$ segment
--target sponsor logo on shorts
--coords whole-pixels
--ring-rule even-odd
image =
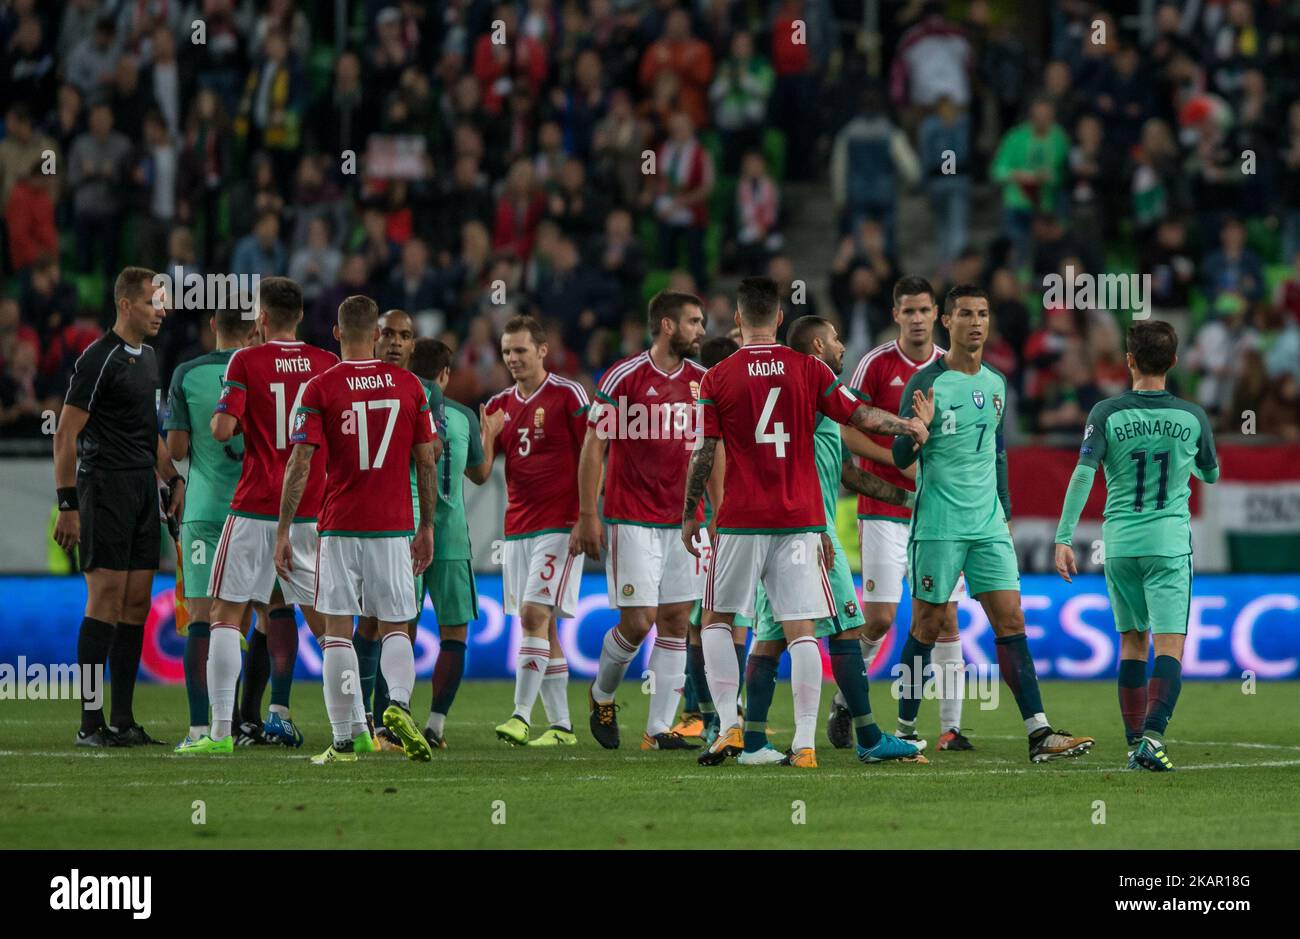
[[[982,409],[985,403],[984,393],[980,390],[977,389],[972,392],[972,399],[976,407]]]
[[[540,592],[542,596],[548,597],[552,596],[548,586],[543,586]]]
[[[529,659],[520,667],[524,670],[540,671],[539,667],[533,659]]]
[[[929,591],[933,590],[933,581],[932,576],[926,575],[922,577],[922,586],[925,591]]]
[[[634,593],[634,586],[629,583],[623,585],[622,590],[622,595],[625,597],[631,597]]]

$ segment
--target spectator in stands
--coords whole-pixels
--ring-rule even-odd
[[[855,362],[882,340],[891,323],[890,306],[881,303],[882,290],[879,278],[871,267],[860,262],[854,264],[845,272],[832,278],[832,299],[838,313],[845,345],[845,362]]]
[[[564,161],[548,187],[547,214],[565,232],[584,245],[600,232],[609,208],[601,194],[587,183],[585,164],[574,156]]]
[[[1300,251],[1292,256],[1293,275],[1278,284],[1275,302],[1286,311],[1293,321],[1300,323]]]
[[[573,81],[565,88],[557,87],[552,94],[552,105],[563,129],[565,149],[585,162],[591,158],[596,125],[604,118],[608,108],[608,91],[606,87],[604,69],[599,55],[593,49],[585,49],[576,56]],[[565,8],[566,16],[571,11],[580,11],[576,4],[567,4]]]
[[[21,274],[41,257],[57,254],[59,248],[58,235],[55,225],[54,205],[49,191],[52,186],[51,177],[41,172],[43,160],[34,161],[28,173],[13,186],[4,210],[8,239],[10,265],[15,274]]]
[[[1246,230],[1241,221],[1230,217],[1220,228],[1220,248],[1208,254],[1203,260],[1202,271],[1203,288],[1208,300],[1215,304],[1222,293],[1233,294],[1250,301],[1260,300],[1263,296],[1265,286],[1262,265],[1257,255],[1246,246]]]
[[[775,75],[775,84],[770,104],[770,120],[780,130],[791,145],[788,149],[787,177],[796,180],[808,179],[813,170],[813,149],[810,138],[809,117],[815,110],[818,73],[829,51],[828,6],[824,0],[781,0],[773,14],[771,33],[772,41],[771,59]]]
[[[330,218],[326,215],[315,215],[308,220],[306,244],[294,251],[289,262],[288,276],[301,286],[305,304],[314,304],[337,278],[342,262],[342,254],[334,244]]]
[[[1064,182],[1069,149],[1069,138],[1055,120],[1054,107],[1048,99],[1039,97],[1030,104],[1028,120],[1009,130],[1000,141],[991,169],[992,179],[1002,185],[1003,232],[1012,242],[1015,263],[1024,263],[1029,257],[1030,225],[1035,213],[1060,211],[1060,190]]]
[[[42,380],[37,367],[37,350],[28,343],[19,343],[14,347],[12,356],[5,360],[0,377],[0,429],[12,436],[36,437],[42,433],[43,413],[55,414],[52,405],[58,403],[57,397],[48,393],[46,383]]]
[[[300,80],[296,63],[291,59],[287,39],[277,30],[267,36],[261,56],[255,58],[246,78],[235,124],[236,137],[247,138],[250,150],[265,150],[274,162],[278,179],[290,179],[294,164],[294,153],[300,145],[300,132],[302,111]]]
[[[692,35],[690,13],[685,9],[676,6],[668,13],[663,34],[644,51],[637,76],[643,90],[650,90],[661,73],[672,72],[680,82],[679,91],[681,106],[696,128],[706,126],[708,118],[708,92],[714,69],[712,52],[707,43]]]
[[[241,276],[278,276],[286,273],[288,261],[287,252],[280,240],[280,219],[278,214],[272,211],[264,211],[259,216],[251,233],[245,236],[236,243],[231,259],[231,272]]]
[[[891,98],[909,126],[915,127],[924,113],[946,98],[959,110],[965,110],[971,101],[970,75],[973,65],[971,47],[965,34],[959,27],[945,19],[942,2],[927,1],[921,20],[902,34],[896,49],[889,77]]]
[[[107,101],[114,112],[114,127],[133,141],[139,141],[142,135],[145,116],[155,105],[152,93],[141,84],[138,61],[133,55],[124,55],[117,60]]]
[[[732,35],[729,57],[720,65],[709,91],[709,97],[714,110],[714,121],[721,134],[723,146],[723,171],[729,174],[737,173],[742,155],[748,150],[761,148],[769,101],[774,87],[774,72],[766,60],[755,54],[752,34],[745,30],[739,30]]]
[[[46,152],[54,153],[54,170],[60,166],[61,153],[55,141],[48,136],[35,130],[32,113],[27,104],[21,101],[15,101],[7,107],[5,114],[5,125],[6,135],[0,141],[0,205],[7,205],[12,190],[17,183],[28,176],[34,164],[40,164],[43,172]],[[59,193],[57,187],[51,191],[51,198],[57,198]]]
[[[617,89],[611,93],[609,112],[596,126],[593,136],[593,148],[597,171],[600,177],[610,182],[617,203],[624,206],[633,206],[642,190],[641,154],[645,139],[628,94],[624,89]]]
[[[57,98],[57,105],[42,124],[42,130],[54,141],[54,148],[57,154],[69,154],[72,144],[76,137],[85,130],[86,115],[82,105],[81,93],[71,84],[65,83],[60,86]],[[60,212],[60,223],[65,222]],[[0,148],[4,147],[4,142],[0,140]]]
[[[787,255],[777,253],[769,259],[765,275],[776,282],[785,319],[777,332],[782,339],[789,324],[803,315],[817,315],[816,299],[806,280],[796,278],[793,263]]]
[[[116,25],[111,15],[104,15],[97,21],[92,35],[85,37],[72,51],[65,65],[65,78],[79,90],[87,104],[93,105],[106,101],[110,92],[110,86],[119,54]]]
[[[360,156],[365,151],[365,142],[373,126],[374,117],[372,104],[362,81],[361,63],[356,54],[346,50],[336,59],[332,84],[319,94],[311,105],[306,123],[308,146],[318,152],[339,155],[349,150]]]
[[[1075,87],[1069,64],[1060,58],[1048,62],[1042,73],[1043,97],[1052,103],[1057,119],[1063,126],[1070,127],[1075,126],[1078,118],[1085,106],[1086,96]]]
[[[640,304],[640,288],[645,276],[647,265],[644,249],[634,233],[631,213],[624,209],[616,208],[606,216],[603,235],[596,240],[592,256],[604,275],[617,283],[620,291],[622,309],[637,309]]]
[[[1021,356],[1030,332],[1030,314],[1023,300],[1023,292],[1012,270],[1004,266],[993,270],[990,280],[990,304],[993,322],[1010,347],[1014,363],[1012,370],[1005,373],[1010,383],[1020,390],[1022,383]]]
[[[1196,285],[1196,259],[1187,246],[1186,224],[1180,218],[1170,217],[1162,220],[1156,229],[1154,240],[1142,243],[1140,268],[1152,276],[1152,304],[1155,309],[1164,311],[1188,309],[1191,288]]]
[[[47,387],[56,395],[65,392],[77,361],[85,350],[103,334],[97,314],[90,309],[70,307],[67,321],[49,336],[41,359],[40,370]]]
[[[696,136],[691,118],[684,112],[677,112],[669,119],[669,137],[656,153],[656,173],[647,177],[649,200],[659,224],[661,260],[670,265],[677,264],[680,244],[685,244],[691,274],[700,286],[708,283],[708,275],[704,252],[704,239],[708,224],[708,200],[714,185],[714,171],[712,157]]]
[[[365,255],[359,251],[345,256],[337,281],[328,287],[319,297],[317,301],[304,317],[303,339],[330,350],[337,348],[337,341],[333,339],[332,330],[337,321],[338,306],[349,296],[366,293],[372,296],[378,295],[369,284],[370,273]]]
[[[179,170],[179,155],[176,143],[169,133],[161,113],[155,108],[145,116],[142,144],[137,152],[132,173],[132,181],[139,190],[138,207],[134,215],[140,263],[153,267],[162,263],[166,256],[168,235],[177,217],[177,198]]]
[[[44,115],[53,105],[57,86],[56,63],[46,39],[41,19],[31,13],[20,16],[16,29],[5,50],[3,71],[0,75],[0,97],[10,101],[25,101],[35,113]]]
[[[1300,255],[1300,100],[1295,100],[1288,106],[1286,126],[1279,154],[1281,163],[1280,172],[1280,182],[1283,260],[1289,264]]]
[[[840,214],[842,231],[854,230],[865,220],[877,221],[882,225],[889,250],[893,252],[895,244],[895,220],[899,190],[918,181],[921,174],[920,163],[904,132],[893,123],[885,112],[883,100],[878,90],[870,88],[861,92],[857,115],[836,135],[832,150],[830,176],[833,202]]]
[[[505,99],[516,84],[526,88],[534,99],[538,97],[549,68],[546,48],[535,38],[519,32],[517,10],[515,4],[503,3],[497,6],[494,20],[501,23],[500,34],[494,27],[478,37],[474,50],[473,63],[473,74],[483,89],[483,105],[488,114],[496,116],[502,112]]]
[[[741,173],[736,185],[734,223],[735,227],[734,242],[737,267],[744,275],[758,275],[764,270],[771,255],[782,250],[784,239],[779,229],[780,207],[780,194],[777,185],[768,172],[766,161],[760,151],[752,150],[744,155],[741,167]]]
[[[1117,52],[1107,64],[1090,90],[1095,109],[1107,124],[1108,143],[1119,152],[1126,152],[1137,142],[1141,128],[1146,119],[1152,115],[1153,107],[1150,78],[1140,67],[1140,56],[1136,47],[1129,43],[1122,43]]]
[[[97,257],[102,260],[106,277],[116,270],[122,207],[122,196],[131,150],[130,140],[115,130],[112,110],[107,104],[98,104],[91,109],[87,132],[77,138],[68,159],[69,182],[73,191],[74,219],[77,241],[78,268],[83,273],[91,273]]]
[[[545,211],[545,196],[535,182],[533,167],[527,159],[520,159],[511,166],[501,195],[497,202],[495,213],[493,247],[497,250],[512,252],[521,259],[526,259],[531,255],[538,225]]]
[[[970,122],[967,113],[959,109],[951,97],[945,96],[938,100],[935,112],[921,122],[919,130],[919,157],[936,222],[938,249],[941,271],[961,254],[967,245],[971,193],[971,169]]]
[[[1082,352],[1076,348],[1069,348],[1062,354],[1043,393],[1042,405],[1037,414],[1038,431],[1046,433],[1058,433],[1075,437],[1082,432],[1089,413],[1104,395],[1093,380]]]
[[[1184,368],[1200,378],[1196,390],[1197,400],[1217,426],[1235,425],[1229,410],[1235,391],[1234,386],[1245,349],[1257,347],[1258,337],[1248,324],[1246,303],[1237,295],[1228,295],[1233,303],[1216,306],[1214,315],[1200,327],[1184,359]]]
[[[209,263],[215,263],[218,240],[218,212],[224,184],[232,172],[231,139],[226,113],[216,92],[208,88],[198,91],[189,113],[186,134],[178,169],[178,218],[187,225],[201,225],[203,233],[203,259]]]
[[[0,297],[0,367],[14,356],[16,345],[27,344],[39,353],[40,347],[40,339],[35,329],[23,322],[18,301],[16,297]]]
[[[390,273],[399,260],[400,248],[390,237],[386,213],[380,205],[372,204],[362,209],[362,235],[357,250],[364,255],[369,276],[368,282],[373,293],[380,294],[385,290]]]
[[[552,268],[542,279],[535,292],[533,314],[541,318],[552,317],[561,322],[565,339],[574,349],[585,348],[588,335],[597,329],[616,329],[618,324],[617,292],[596,269],[582,262],[578,247],[571,237],[560,235],[556,241]]]
[[[178,140],[183,136],[183,109],[193,96],[193,76],[187,62],[178,60],[175,36],[166,26],[158,26],[152,36],[152,58],[140,74],[140,84],[161,113],[170,136]]]
[[[445,310],[441,309],[440,287],[437,275],[431,263],[427,246],[419,238],[412,238],[402,246],[400,263],[391,273],[383,297],[383,307],[405,310],[416,323],[420,335],[435,336],[441,332],[447,319]]]

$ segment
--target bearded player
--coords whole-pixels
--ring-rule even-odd
[[[737,613],[754,616],[756,587],[762,583],[789,650],[796,724],[789,765],[815,768],[814,732],[821,691],[821,657],[814,631],[815,621],[832,616],[832,597],[825,570],[833,562],[814,456],[813,434],[819,412],[862,431],[905,434],[923,442],[928,433],[920,421],[903,419],[860,403],[821,361],[777,344],[775,335],[783,319],[776,283],[767,278],[746,278],[738,288],[736,320],[743,336],[741,349],[708,372],[702,384],[703,440],[690,459],[680,535],[686,548],[696,555],[700,524],[696,514],[721,439],[726,449],[723,499],[716,516],[717,539],[705,590],[702,638],[708,683],[723,730],[705,754],[742,752],[743,744],[735,712],[739,675],[730,631]]]
[[[536,740],[535,745],[575,745],[567,698],[568,669],[555,635],[557,617],[572,617],[577,609],[582,564],[569,551],[570,534],[579,514],[577,477],[579,457],[587,426],[588,397],[581,385],[547,371],[543,363],[548,351],[544,326],[532,316],[518,316],[506,323],[501,342],[502,356],[515,384],[488,400],[481,413],[484,459],[489,466],[498,451],[504,451],[508,499],[504,525],[503,577],[506,615],[518,615],[523,633],[517,655],[515,700],[511,718],[495,728],[497,737],[513,745],[528,745],[532,708],[540,691],[551,726]]]
[[[352,296],[340,303],[335,331],[344,360],[308,383],[294,421],[292,454],[286,467],[278,520],[275,562],[282,577],[291,577],[298,558],[291,539],[293,522],[315,462],[325,464],[329,484],[320,511],[316,607],[324,617],[322,685],[333,736],[331,746],[311,761],[318,765],[357,761],[354,744],[357,660],[352,641],[354,616],[378,618],[381,637],[380,667],[388,684],[391,703],[382,715],[384,726],[400,740],[409,759],[428,762],[432,751],[411,716],[409,704],[415,680],[414,648],[406,627],[418,613],[412,574],[421,574],[433,557],[434,485],[437,435],[424,387],[411,372],[372,357],[378,335],[378,307],[368,297]],[[416,461],[419,492],[419,523],[417,528],[406,492],[411,460]],[[387,498],[400,490],[403,498]]]
[[[913,510],[860,494],[858,500],[858,526],[862,575],[863,625],[851,635],[860,642],[864,667],[869,671],[896,617],[906,571],[908,524]],[[924,278],[909,276],[900,279],[894,287],[892,316],[899,329],[899,337],[864,354],[852,376],[851,387],[863,400],[892,413],[898,413],[904,387],[915,373],[946,352],[933,342],[933,327],[938,311],[932,286]],[[940,730],[938,750],[972,750],[974,745],[960,732],[965,672],[958,627],[957,602],[965,593],[960,578],[945,609],[943,625],[934,645],[932,661],[941,678],[938,683]],[[892,438],[886,435],[860,436],[849,432],[844,435],[862,470],[905,489],[914,490],[915,469],[904,472],[896,468],[892,453]],[[827,723],[827,736],[835,748],[850,746],[852,717],[841,693],[837,691]],[[923,750],[927,742],[916,733],[916,701],[901,700],[897,735]]]
[[[693,605],[703,595],[704,559],[686,552],[678,537],[680,502],[691,447],[695,438],[695,409],[705,369],[687,357],[697,353],[706,328],[701,301],[691,294],[662,291],[649,304],[650,349],[616,363],[605,373],[590,412],[579,464],[580,519],[570,538],[570,552],[599,559],[608,545],[606,568],[610,606],[619,609],[619,623],[604,636],[597,672],[589,692],[591,734],[603,748],[616,749],[620,742],[614,694],[652,626],[656,627],[655,645],[649,660],[650,708],[640,747],[644,750],[693,750],[699,748],[670,729],[686,678],[687,630]],[[597,514],[597,498],[603,468],[605,477],[604,524]],[[700,551],[707,558],[707,533]]]

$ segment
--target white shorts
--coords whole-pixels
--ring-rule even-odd
[[[246,517],[232,514],[227,517],[218,545],[209,579],[208,596],[234,602],[269,602],[278,576],[274,563],[277,520]],[[293,568],[288,578],[278,578],[286,603],[311,607],[315,596],[318,535],[315,522],[292,523],[290,530]]]
[[[582,569],[581,557],[575,557],[569,553],[569,535],[567,531],[546,533],[505,540],[503,554],[503,583],[506,615],[519,615],[523,603],[531,603],[556,608],[559,618],[572,618],[577,610]]]
[[[807,619],[816,620],[829,617],[835,607],[821,555],[821,535],[817,532],[793,532],[786,534],[755,534],[719,533],[707,579],[703,606],[706,610],[754,617],[756,589],[761,579],[776,622]]]
[[[650,527],[630,524],[611,524],[608,529],[607,581],[610,607],[655,607],[668,604],[697,601],[702,598],[710,551],[707,528],[700,531],[700,557],[691,556],[681,541],[681,528]]]
[[[327,535],[320,538],[316,610],[322,614],[373,617],[386,623],[407,623],[418,615],[419,609],[415,592],[413,568],[410,550],[411,538],[405,535],[366,537]]]
[[[909,525],[904,521],[894,521],[883,519],[859,519],[858,524],[861,564],[863,603],[899,603],[903,595],[903,580],[907,571],[907,556]],[[950,603],[967,597],[964,576],[960,576],[949,601]]]

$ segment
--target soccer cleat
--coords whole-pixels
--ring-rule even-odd
[[[700,749],[700,745],[688,742],[682,735],[673,731],[666,731],[652,736],[647,733],[643,733],[640,749],[644,751],[655,750],[695,750]]]
[[[552,725],[535,740],[529,740],[526,745],[539,747],[564,745],[569,746],[576,745],[577,741],[576,736],[572,730]]]
[[[814,748],[801,748],[796,751],[789,751],[781,762],[781,765],[803,768],[817,768],[818,764],[816,758]]]
[[[140,724],[134,724],[120,731],[112,727],[107,728],[107,733],[112,734],[118,741],[119,746],[163,745],[162,741],[152,738]]]
[[[698,712],[683,712],[681,720],[671,728],[669,732],[684,737],[698,738],[703,736],[705,729],[702,713]]]
[[[273,712],[268,717],[264,723],[262,731],[263,736],[268,743],[275,744],[297,749],[301,747],[304,741],[304,737],[290,718],[285,718],[278,714]]]
[[[75,745],[79,747],[96,748],[124,747],[129,745],[120,741],[118,737],[105,727],[100,727],[88,735],[79,730],[75,739]]]
[[[605,749],[618,749],[620,742],[620,738],[616,714],[619,708],[613,701],[606,704],[598,703],[594,697],[594,681],[589,688],[588,695],[590,711],[589,726],[593,738]]]
[[[902,738],[895,736],[883,735],[874,747],[868,748],[856,745],[856,753],[859,760],[865,764],[877,763],[896,760],[902,762],[928,764],[928,760],[915,745]]]
[[[708,748],[697,757],[698,765],[709,766],[721,765],[728,757],[735,757],[744,751],[743,742],[743,736],[740,727],[733,725],[724,732],[720,733]]]
[[[374,752],[392,752],[405,753],[405,750],[400,739],[385,727],[376,731],[373,738],[374,742]]]
[[[704,730],[701,738],[706,747],[711,746],[718,736],[720,729],[720,721],[716,713],[710,713],[704,716]]]
[[[895,737],[908,743],[915,747],[918,752],[925,751],[928,742],[914,733],[906,735],[896,732]]]
[[[229,754],[234,752],[234,740],[232,736],[227,736],[219,740],[214,740],[208,735],[204,735],[196,740],[186,740],[176,747],[174,752],[185,754]]]
[[[234,732],[234,745],[239,747],[269,745],[273,742],[265,736],[262,726],[258,723],[252,722],[241,722]]]
[[[1044,728],[1028,738],[1030,761],[1036,763],[1077,756],[1088,751],[1094,745],[1094,739],[1087,737],[1074,737],[1067,731]]]
[[[1130,758],[1130,764],[1135,768],[1140,768],[1155,772],[1168,772],[1175,771],[1175,767],[1169,759],[1163,744],[1149,737],[1144,737]]]
[[[426,762],[432,760],[432,750],[406,708],[396,704],[390,704],[383,714],[384,726],[400,739],[407,757],[413,761]]]
[[[357,734],[352,741],[354,753],[372,753],[379,752],[380,748],[375,736],[368,731]]]
[[[953,728],[943,733],[937,742],[936,749],[943,751],[967,751],[975,749],[969,739],[962,734],[958,728]]]
[[[351,745],[341,749],[333,743],[324,752],[310,758],[311,765],[324,765],[336,763],[350,763],[357,762],[357,756]]]
[[[423,731],[423,736],[433,750],[440,749],[447,749],[447,743],[443,737],[435,733],[427,727]]]
[[[787,756],[769,743],[757,751],[744,751],[736,757],[736,762],[741,765],[779,765],[785,762]]]
[[[852,716],[848,708],[837,700],[833,700],[826,724],[826,734],[829,742],[835,749],[846,749],[852,744]]]
[[[495,728],[496,735],[499,739],[511,744],[519,746],[527,744],[529,737],[529,725],[517,716],[512,716],[509,720]]]

